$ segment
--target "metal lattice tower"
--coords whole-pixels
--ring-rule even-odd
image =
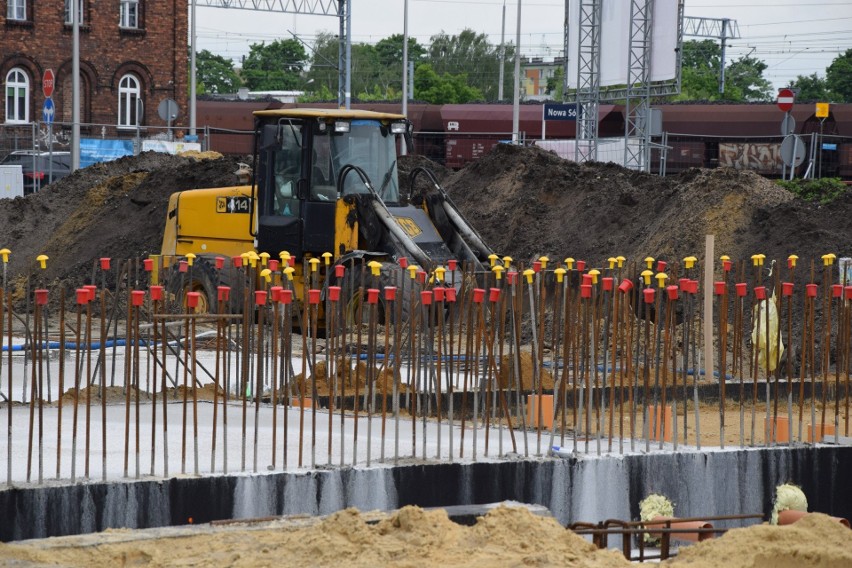
[[[631,15],[628,60],[627,92],[625,106],[625,151],[624,166],[632,169],[646,171],[649,166],[650,158],[648,117],[650,108],[650,71],[652,16],[654,0],[630,0]],[[638,141],[638,145],[630,143]]]
[[[728,39],[739,39],[740,37],[737,21],[725,18],[684,17],[683,35],[695,37],[718,39],[721,47],[719,77],[719,93],[723,93],[725,84],[725,75],[726,43]]]
[[[577,124],[575,154],[575,162],[597,160],[598,130],[598,111],[600,100],[600,48],[602,0],[579,0],[579,16],[578,82],[576,94],[577,110]]]
[[[334,16],[339,18],[338,96],[338,105],[350,108],[351,76],[351,43],[349,39],[351,35],[351,9],[349,4],[350,0],[189,0],[199,6],[216,8],[237,9],[270,12]]]

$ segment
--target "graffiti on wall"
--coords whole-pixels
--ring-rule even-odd
[[[719,144],[719,166],[730,167],[742,170],[748,170],[768,174],[780,172],[783,164],[780,151],[780,143],[725,142]]]

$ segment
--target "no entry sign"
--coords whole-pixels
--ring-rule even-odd
[[[788,89],[781,89],[778,94],[777,101],[777,105],[780,110],[784,112],[789,112],[792,110],[795,96],[792,90]]]
[[[55,80],[54,74],[52,69],[46,69],[43,75],[42,88],[44,96],[48,98],[52,96],[54,90]]]

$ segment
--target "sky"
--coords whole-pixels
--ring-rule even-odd
[[[727,52],[730,62],[746,54],[759,59],[769,66],[763,75],[777,88],[782,88],[799,75],[825,75],[825,69],[837,55],[852,47],[852,0],[685,0],[685,17],[728,18],[737,22],[741,38],[730,40]],[[215,7],[199,6],[197,10],[198,47],[239,61],[241,56],[248,53],[250,44],[292,37],[291,32],[310,45],[319,32],[337,33],[338,21],[336,17],[287,14]],[[408,31],[421,45],[428,45],[430,37],[441,32],[454,35],[466,28],[488,35],[493,44],[500,44],[504,0],[408,0]],[[552,57],[562,55],[564,0],[521,0],[521,49],[524,56]],[[404,0],[352,0],[352,42],[374,43],[393,34],[404,32]],[[515,39],[518,8],[518,0],[507,0],[505,4],[505,36],[507,42]],[[628,8],[630,0],[618,0]]]

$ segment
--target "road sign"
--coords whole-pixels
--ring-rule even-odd
[[[575,121],[577,118],[577,105],[572,103],[571,104],[551,103],[545,103],[543,106],[543,120],[550,121]]]
[[[781,133],[784,137],[795,132],[796,122],[792,115],[787,112],[782,119],[781,128]]]
[[[782,160],[787,166],[798,167],[805,160],[806,149],[804,144],[800,137],[795,135],[790,135],[785,137],[780,149]]]
[[[46,98],[43,107],[42,112],[43,122],[48,124],[52,124],[54,120],[55,114],[55,107],[53,102],[51,98]]]
[[[52,69],[47,68],[43,75],[42,86],[43,94],[46,98],[50,98],[53,94],[55,83],[55,77]]]
[[[778,94],[777,101],[778,108],[784,112],[789,112],[792,110],[795,96],[792,90],[788,89],[781,89]]]
[[[829,103],[824,103],[818,102],[815,106],[815,116],[818,118],[827,118],[829,114]]]
[[[158,106],[158,114],[161,119],[170,123],[178,117],[178,104],[172,99],[163,99]]]

